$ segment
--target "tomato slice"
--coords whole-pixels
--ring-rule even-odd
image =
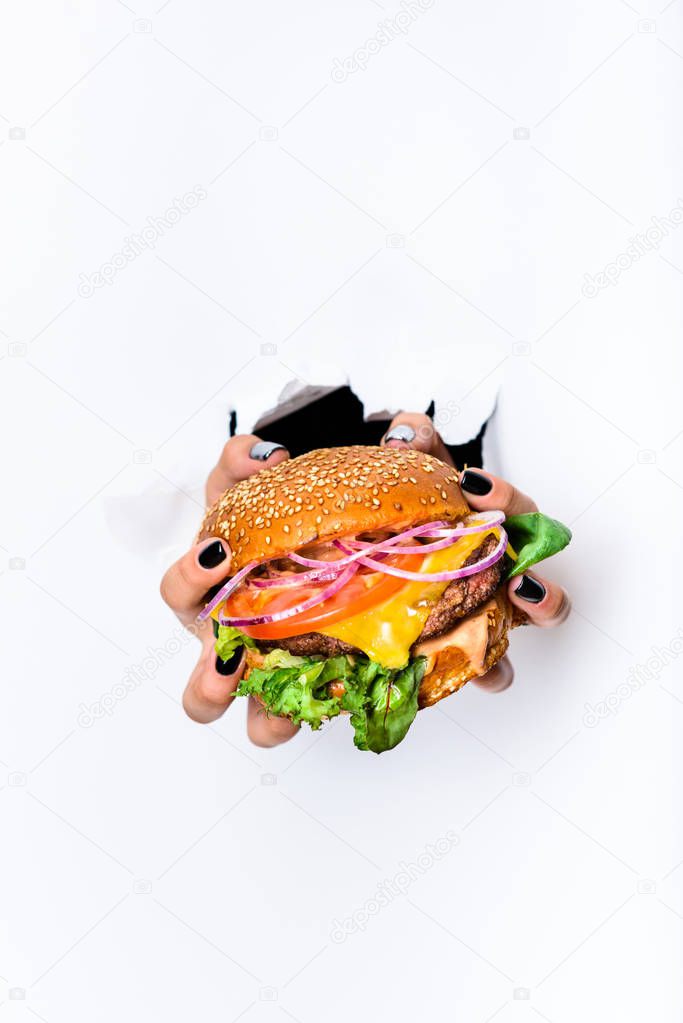
[[[267,640],[285,638],[319,630],[382,602],[407,583],[403,580],[377,571],[365,573],[361,568],[334,596],[306,611],[277,622],[251,626],[241,626],[241,631],[252,638]],[[262,590],[257,593],[242,586],[229,597],[224,606],[224,612],[233,617],[247,617],[262,613],[271,614],[288,609],[310,598],[320,591],[320,586],[310,584],[304,586],[273,591]],[[417,571],[425,558],[415,555],[389,555],[385,562],[393,567]]]

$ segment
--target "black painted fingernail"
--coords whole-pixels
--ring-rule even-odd
[[[416,438],[416,432],[409,424],[398,424],[389,431],[387,433],[384,438],[384,442],[386,443],[392,440],[396,440],[410,443]]]
[[[493,486],[492,481],[485,476],[473,470],[467,469],[461,474],[459,483],[462,490],[475,496],[483,496],[489,493]]]
[[[198,555],[198,561],[201,567],[208,569],[213,569],[222,563],[226,558],[226,552],[221,541],[216,540],[204,548]]]
[[[230,675],[234,673],[239,665],[242,657],[243,647],[240,645],[226,662],[217,656],[215,666],[218,673],[224,676]]]
[[[521,581],[514,591],[516,595],[526,601],[536,604],[540,603],[544,598],[546,594],[546,589],[540,582],[529,576],[523,575]]]
[[[265,461],[277,450],[286,450],[285,446],[279,443],[264,441],[259,441],[254,444],[250,450],[250,457],[256,460]]]

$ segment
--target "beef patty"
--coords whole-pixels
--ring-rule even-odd
[[[452,581],[448,586],[430,613],[419,639],[424,640],[432,638],[448,630],[461,618],[489,599],[498,587],[503,571],[503,559],[501,558],[492,566],[473,575]],[[474,564],[489,555],[496,547],[498,539],[491,535],[465,560],[463,567]]]
[[[503,570],[503,558],[496,564],[473,575],[452,581],[432,609],[417,642],[435,637],[453,627],[457,621],[489,599],[499,585]],[[309,632],[301,635],[269,641],[257,641],[260,650],[285,649],[297,656],[321,655],[327,658],[345,654],[363,654],[359,649],[339,639],[316,632]],[[472,565],[492,552],[498,541],[495,536],[490,536],[464,561],[464,566]]]
[[[339,639],[316,632],[310,632],[295,636],[274,640],[257,640],[259,650],[284,649],[297,656],[308,656],[321,655],[327,658],[345,654],[363,654],[359,649]]]

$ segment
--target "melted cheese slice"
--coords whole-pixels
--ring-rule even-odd
[[[458,645],[461,650],[467,651],[467,662],[479,673],[483,672],[485,658],[489,644],[489,634],[490,620],[495,608],[495,601],[490,600],[459,621],[454,628],[418,644],[416,654],[427,658],[426,674],[432,671],[440,653],[453,645],[453,638],[457,631]]]
[[[341,640],[359,648],[370,658],[388,668],[400,668],[408,662],[410,649],[420,634],[433,606],[448,586],[448,582],[408,582],[384,602],[330,626],[316,631]],[[421,570],[428,574],[459,568],[473,551],[481,545],[488,533],[481,532],[462,537],[453,545],[433,553],[424,559]],[[500,532],[493,528],[492,533],[498,537]]]

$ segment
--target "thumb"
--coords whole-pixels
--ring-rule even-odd
[[[407,447],[430,454],[448,464],[453,465],[451,457],[441,437],[435,428],[431,419],[425,414],[402,412],[394,417],[381,443],[391,447]]]

